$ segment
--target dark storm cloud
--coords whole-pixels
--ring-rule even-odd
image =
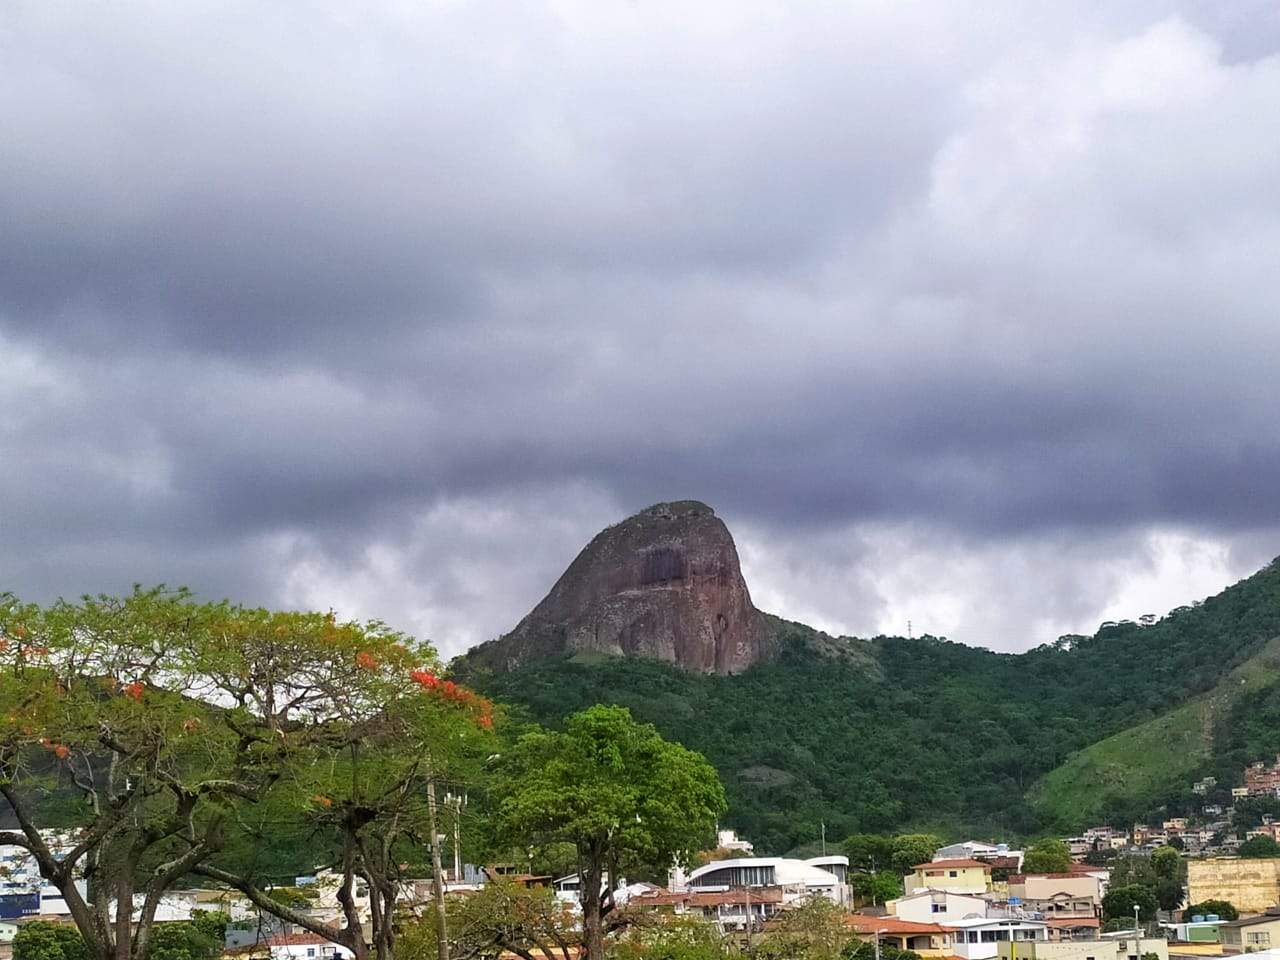
[[[1268,558],[1280,470],[1276,241],[1280,239],[1278,15],[1261,5],[1247,18],[1214,4],[865,6],[840,12],[736,4],[696,9],[573,3],[377,5],[358,11],[319,2],[302,9],[144,4],[94,14],[74,5],[16,4],[0,38],[0,487],[4,585],[38,597],[161,579],[256,602],[331,605],[400,622],[454,649],[513,624],[596,528],[656,499],[694,495],[713,502],[739,531],[755,591],[785,614],[871,633],[918,611],[958,638],[1020,647],[1129,603],[1184,602]]]

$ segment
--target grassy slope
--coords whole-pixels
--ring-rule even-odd
[[[1203,774],[1215,751],[1214,728],[1244,695],[1263,692],[1280,678],[1280,638],[1268,643],[1259,653],[1229,673],[1212,691],[1142,724],[1124,730],[1083,749],[1036,782],[1027,795],[1032,807],[1048,821],[1068,825],[1099,819],[1112,802],[1131,803],[1139,799],[1170,795]]]

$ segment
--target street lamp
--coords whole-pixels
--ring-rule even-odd
[[[1134,948],[1134,953],[1137,957],[1141,955],[1140,946],[1139,921],[1139,905],[1135,903],[1133,908],[1135,921],[1134,934],[1135,939]]]

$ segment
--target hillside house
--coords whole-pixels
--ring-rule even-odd
[[[628,903],[632,909],[681,916],[693,916],[716,925],[721,933],[735,933],[761,930],[783,904],[783,892],[776,888],[750,888],[745,887],[721,891],[699,892],[692,891],[674,892],[659,889],[638,894]]]
[[[354,955],[350,950],[312,933],[292,933],[273,936],[255,944],[231,949],[223,954],[227,957],[233,957],[237,960],[350,960]]]
[[[919,864],[913,867],[913,872],[904,878],[904,893],[909,894],[924,890],[940,890],[957,893],[974,894],[985,894],[991,887],[991,865],[979,860],[970,858],[942,859]]]
[[[1011,900],[1016,897],[1023,910],[1047,919],[1077,918],[1097,918],[1100,914],[1102,894],[1099,879],[1091,874],[1069,872],[1059,873],[1014,875],[1009,878],[1009,893]]]
[[[1016,943],[1020,956],[1024,944],[1049,941],[1049,927],[1047,922],[1015,918],[972,918],[953,922],[946,927],[952,934],[952,954],[965,960],[990,960],[998,955],[1000,944]]]
[[[1280,946],[1280,910],[1273,908],[1265,913],[1220,924],[1220,934],[1223,954],[1251,953]]]
[[[874,942],[878,939],[881,944],[915,952],[924,957],[937,958],[951,956],[953,940],[953,933],[938,923],[922,923],[889,916],[881,917],[854,915],[848,919],[849,928],[858,938],[867,942]]]
[[[945,924],[960,919],[988,916],[990,905],[988,900],[976,895],[955,893],[944,890],[923,890],[888,902],[886,907],[890,915],[906,921]]]

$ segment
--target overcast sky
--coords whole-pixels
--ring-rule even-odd
[[[67,3],[9,0],[0,13],[0,586],[36,600],[163,581],[251,603],[311,606],[384,619],[453,653],[511,628],[597,529],[655,501],[694,497],[712,504],[735,532],[758,606],[841,633],[927,632],[1014,651],[1117,617],[1156,613],[1214,592],[1280,554],[1280,8],[1271,2],[871,3],[555,2]]]

